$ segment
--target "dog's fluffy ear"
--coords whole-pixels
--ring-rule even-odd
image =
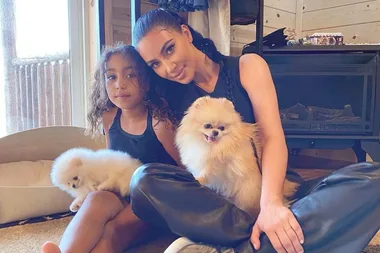
[[[233,103],[229,99],[225,98],[221,98],[221,99],[223,103],[223,104],[227,105],[231,109],[235,110],[235,107]]]
[[[209,96],[204,96],[202,97],[201,97],[195,100],[193,103],[194,108],[198,109],[202,108],[206,103],[207,105],[207,101],[212,98]]]
[[[70,161],[70,166],[73,167],[75,166],[76,167],[82,166],[83,164],[82,160],[80,159],[82,158],[76,157],[74,158]]]

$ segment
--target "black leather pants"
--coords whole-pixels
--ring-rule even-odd
[[[255,252],[249,240],[254,221],[245,213],[206,187],[201,187],[190,173],[178,167],[161,164],[150,164],[143,166],[136,171],[131,182],[131,201],[132,209],[139,218],[160,227],[169,229],[177,235],[186,237],[194,241],[208,244],[231,247],[238,252]],[[291,210],[299,222],[304,232],[305,240],[303,245],[305,252],[352,253],[358,253],[362,251],[380,228],[380,164],[370,163],[360,163],[342,168],[324,179],[305,182],[300,191],[303,192],[303,196],[291,206]],[[275,252],[264,233],[261,238],[261,248],[258,252]]]

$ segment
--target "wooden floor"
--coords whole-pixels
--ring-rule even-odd
[[[298,168],[293,169],[298,173],[306,180],[320,177],[329,175],[330,174],[336,170],[330,169],[311,169],[307,168],[307,169]]]

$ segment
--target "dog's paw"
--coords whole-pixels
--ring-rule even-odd
[[[90,189],[92,191],[98,191],[98,185],[95,184],[91,186]]]
[[[208,181],[206,177],[202,176],[194,178],[200,183],[198,184],[204,185],[208,183]]]
[[[75,212],[77,212],[81,206],[82,205],[82,201],[73,201],[70,206],[70,208],[69,206],[70,211]]]

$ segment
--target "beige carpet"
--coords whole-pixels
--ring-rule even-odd
[[[62,234],[67,225],[72,218],[72,217],[63,218],[40,223],[28,224],[0,229],[0,253],[36,253],[40,252],[40,247],[46,240],[50,240],[59,243]],[[129,253],[133,252],[156,253],[163,252],[165,248],[170,242],[171,237],[166,239],[166,240],[154,243],[154,250],[148,245],[144,246],[144,248],[128,251]],[[380,252],[380,231],[374,238],[364,253],[371,253]]]

